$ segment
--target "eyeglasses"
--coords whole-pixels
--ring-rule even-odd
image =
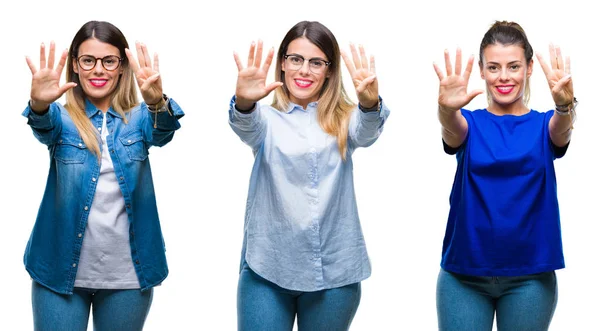
[[[119,66],[122,60],[123,59],[115,55],[109,55],[102,58],[97,58],[93,56],[89,55],[82,55],[77,58],[77,62],[82,70],[88,71],[92,70],[96,65],[98,60],[101,60],[102,66],[108,71],[112,71],[116,70]]]
[[[293,70],[297,70],[301,69],[306,59],[302,56],[297,54],[289,54],[284,56],[286,69]],[[324,72],[331,63],[320,58],[312,58],[308,59],[309,63],[309,69],[312,73],[316,74],[320,74]]]

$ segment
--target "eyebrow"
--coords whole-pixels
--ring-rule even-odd
[[[508,63],[509,65],[512,64],[519,63],[519,64],[523,61],[519,60],[515,60],[513,61],[512,61]],[[487,64],[492,64],[499,65],[500,63],[492,61],[488,61]]]
[[[305,60],[311,61],[312,60],[321,60],[325,62],[329,62],[323,58],[319,57],[315,57],[307,59],[305,56],[295,53],[286,54],[289,56],[295,56],[303,58]]]

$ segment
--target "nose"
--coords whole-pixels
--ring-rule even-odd
[[[304,61],[302,65],[299,70],[300,74],[304,75],[308,75],[309,73],[310,68],[309,67],[310,62],[308,61]]]
[[[102,64],[102,59],[96,59],[96,62],[94,68],[93,67],[94,72],[101,73],[104,71],[104,68]]]
[[[508,68],[504,68],[501,70],[500,79],[504,81],[509,79],[509,77]]]

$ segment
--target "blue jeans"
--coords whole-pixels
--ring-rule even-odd
[[[496,313],[498,331],[539,331],[548,330],[551,321],[556,307],[558,297],[556,276],[554,271],[530,275],[510,277],[484,277],[461,275],[449,272],[442,269],[438,277],[437,286],[437,310],[439,331],[461,331],[466,330],[481,331],[492,330],[494,315]]]
[[[244,263],[239,279],[237,296],[238,330],[243,331],[284,331],[293,329],[295,317],[297,315],[298,331],[304,330],[317,331],[321,330],[336,331],[348,330],[359,305],[361,294],[360,282],[341,287],[313,292],[301,292],[284,289],[264,279],[251,270],[248,265]]]
[[[153,292],[152,288],[143,292],[138,289],[130,290],[99,290],[75,288],[72,295],[59,294],[33,281],[32,286],[32,302],[34,325],[34,331],[87,331],[90,309],[90,305],[93,311],[93,323],[95,331],[133,331],[142,330],[152,302]]]

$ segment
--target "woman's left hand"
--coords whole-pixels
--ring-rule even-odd
[[[570,69],[570,58],[567,56],[564,61],[561,52],[560,47],[550,44],[549,48],[550,56],[550,66],[545,62],[540,54],[536,53],[537,58],[547,79],[555,105],[567,105],[573,102],[574,97],[573,86]]]
[[[154,53],[154,65],[152,62],[149,53],[145,44],[136,41],[136,49],[138,58],[137,62],[133,54],[129,49],[125,49],[126,54],[130,65],[133,70],[144,101],[149,105],[155,105],[160,103],[163,97],[162,83],[159,71],[159,67],[158,54]]]
[[[360,57],[354,45],[350,44],[352,59],[352,61],[345,52],[342,51],[342,57],[351,76],[355,87],[359,103],[362,107],[367,109],[375,107],[379,103],[378,83],[375,71],[375,61],[373,56],[370,57],[370,61],[368,60],[362,45],[359,45]]]

